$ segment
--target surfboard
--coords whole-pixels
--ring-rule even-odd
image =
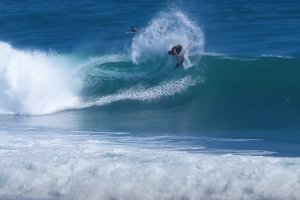
[[[125,33],[128,34],[136,34],[138,32],[134,32],[130,30],[126,30]]]
[[[179,58],[179,60],[175,67],[176,68],[180,67],[183,63],[185,59],[183,58],[185,57],[180,55]]]
[[[138,32],[138,30],[136,28],[132,27],[131,29],[125,30],[125,33],[129,34],[133,34]]]

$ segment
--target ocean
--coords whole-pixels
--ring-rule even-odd
[[[0,200],[141,200],[163,199],[170,200],[273,200],[300,200],[300,23],[300,0],[211,1],[205,0],[166,0],[158,1],[142,0],[98,0],[59,0],[46,1],[30,0],[0,0]],[[182,66],[174,70],[176,58],[168,55],[168,50],[178,44],[182,45],[185,60]],[[134,26],[139,32],[133,33],[125,31]]]

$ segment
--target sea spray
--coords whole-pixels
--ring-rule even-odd
[[[149,25],[134,37],[131,48],[132,49],[131,56],[133,62],[138,63],[152,59],[157,56],[162,57],[168,56],[167,52],[172,46],[180,44],[184,47],[186,61],[185,64],[186,69],[194,64],[188,58],[189,52],[200,54],[203,52],[204,44],[204,36],[200,28],[186,16],[186,15],[179,11],[171,11],[169,12],[164,12],[160,13],[151,21],[150,21]]]

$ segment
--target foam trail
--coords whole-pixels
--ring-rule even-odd
[[[203,52],[204,44],[204,36],[201,30],[195,23],[188,19],[186,15],[181,12],[177,11],[170,11],[172,12],[161,13],[150,22],[148,26],[134,37],[131,48],[132,49],[131,56],[133,62],[136,63],[142,62],[148,60],[149,58],[153,59],[153,56],[168,56],[167,52],[171,47],[175,45],[180,44],[184,47],[186,62],[184,62],[186,68],[190,67],[194,64],[188,59],[189,52],[200,54]]]
[[[76,77],[76,71],[71,61],[65,57],[53,54],[54,53],[46,53],[35,51],[25,51],[17,50],[7,43],[0,42],[0,114],[23,114],[38,115],[52,113],[71,107],[79,102],[78,92],[80,91],[81,83],[78,77]]]
[[[97,56],[89,58],[85,61],[79,64],[78,67],[82,69],[83,68],[87,68],[91,66],[95,66],[103,64],[109,62],[117,62],[126,61],[130,61],[130,60],[127,55],[121,54],[113,54],[111,55]]]
[[[164,83],[160,85],[156,86],[146,89],[142,87],[136,88],[132,88],[125,91],[121,92],[111,95],[105,96],[98,98],[86,101],[87,102],[77,107],[82,108],[84,108],[93,106],[97,105],[98,106],[104,105],[115,102],[125,100],[137,100],[144,101],[151,100],[163,97],[164,96],[169,96],[174,94],[179,93],[185,90],[189,87],[195,85],[197,82],[197,80],[193,80],[190,76],[188,76],[181,79]]]

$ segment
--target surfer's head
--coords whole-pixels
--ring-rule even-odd
[[[169,53],[167,54],[172,55],[172,52],[170,51],[167,52]]]

